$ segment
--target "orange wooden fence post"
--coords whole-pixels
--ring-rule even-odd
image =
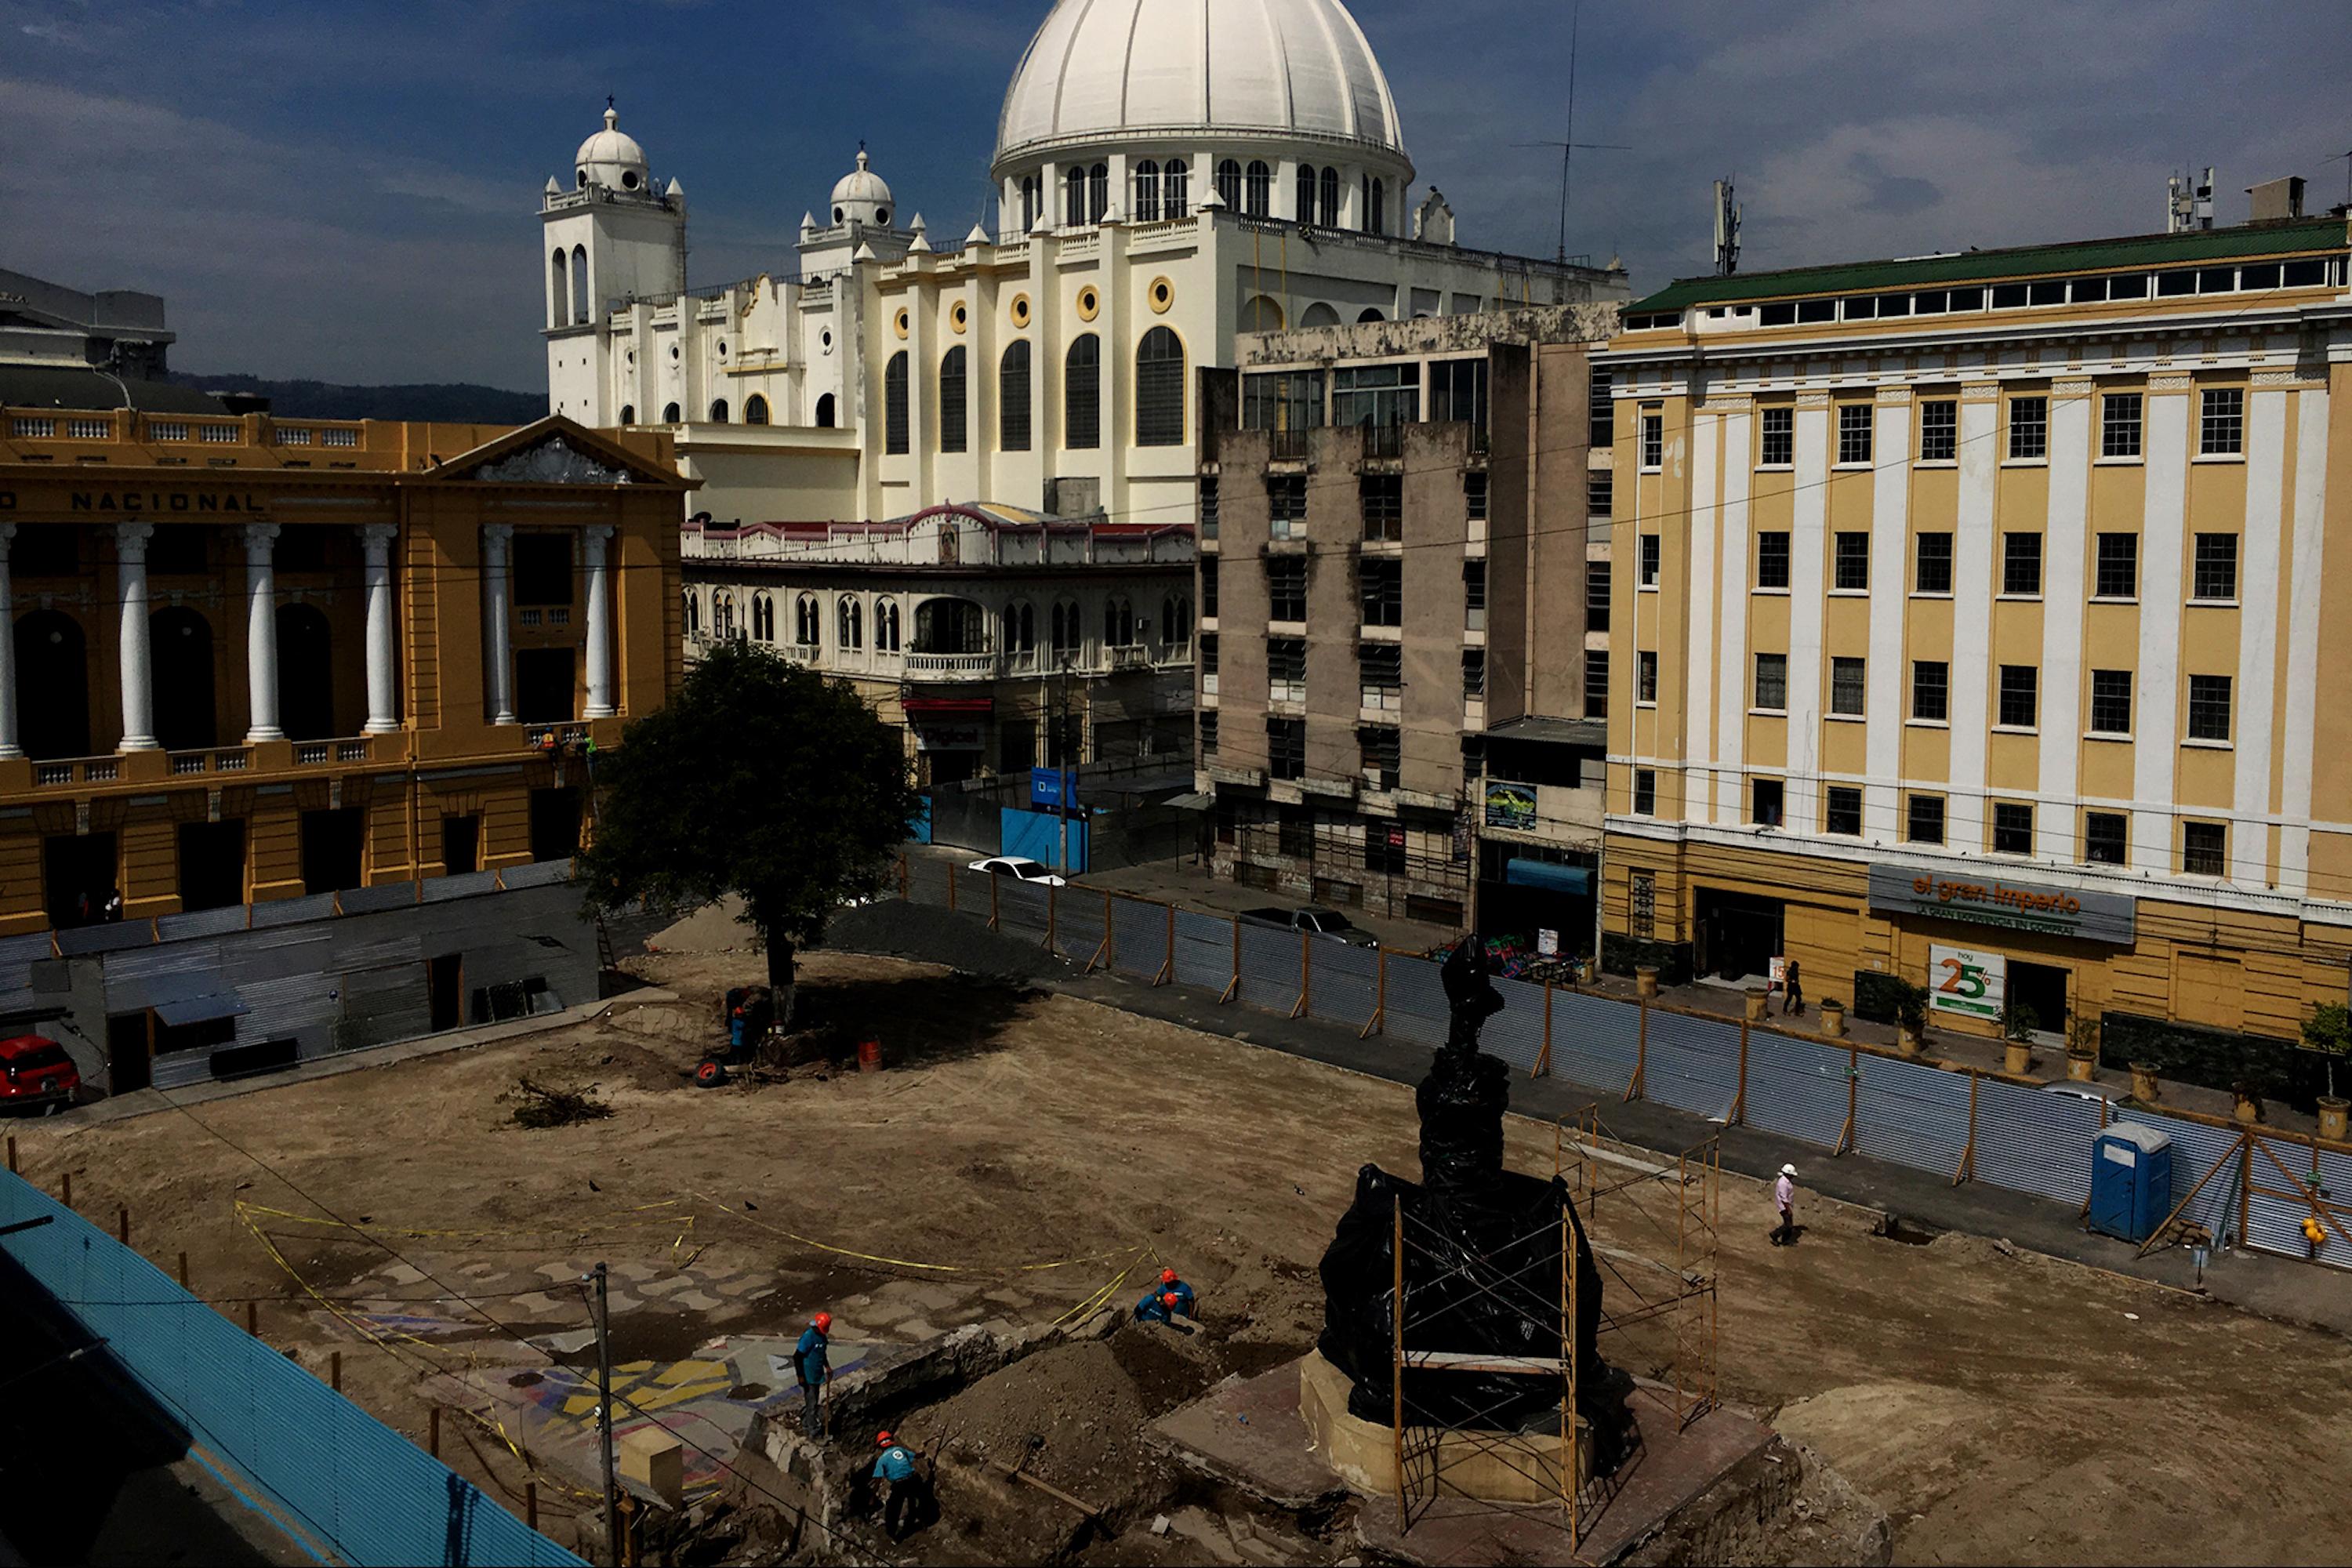
[[[1648,998],[1637,996],[1638,1011],[1637,1032],[1637,1058],[1633,1073],[1622,1097],[1627,1102],[1645,1096],[1646,1045],[1650,1003]]]
[[[1300,991],[1289,1016],[1295,1019],[1307,1010],[1311,988],[1311,935],[1303,928],[1299,933],[1300,948]]]
[[[1739,1125],[1744,1122],[1746,1092],[1750,1035],[1748,1021],[1743,1014],[1739,1021],[1738,1049],[1735,1098],[1726,1118],[1727,1125]]]
[[[1154,985],[1172,983],[1173,970],[1176,908],[1171,901],[1165,905],[1165,949],[1162,967],[1152,982]]]

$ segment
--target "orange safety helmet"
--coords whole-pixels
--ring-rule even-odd
[[[887,1447],[894,1442],[893,1434],[887,1430],[877,1433],[877,1447]]]
[[[1172,1285],[1178,1281],[1178,1274],[1171,1268],[1162,1269],[1160,1276],[1160,1282],[1165,1285]]]
[[[819,1311],[814,1316],[813,1324],[821,1333],[829,1332],[833,1321],[832,1315],[827,1311]]]
[[[1176,1293],[1172,1291],[1162,1293],[1160,1300],[1163,1305],[1171,1308],[1175,1307],[1179,1304],[1180,1299]]]

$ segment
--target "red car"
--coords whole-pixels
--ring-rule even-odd
[[[70,1104],[80,1082],[78,1068],[62,1046],[47,1037],[30,1035],[0,1039],[0,1107],[40,1107],[52,1112]]]

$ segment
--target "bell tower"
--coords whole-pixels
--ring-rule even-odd
[[[641,145],[617,127],[618,113],[609,99],[603,127],[579,145],[569,182],[551,176],[542,194],[542,264],[546,297],[543,332],[549,351],[549,409],[593,426],[646,418],[636,386],[638,368],[611,332],[607,315],[614,302],[679,294],[685,288],[686,200],[678,182],[656,188]]]

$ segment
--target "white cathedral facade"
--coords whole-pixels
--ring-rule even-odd
[[[721,524],[897,518],[953,500],[1146,523],[1192,520],[1201,367],[1233,365],[1236,333],[1291,326],[1469,313],[1502,306],[1627,298],[1623,271],[1466,249],[1434,186],[1420,197],[1388,84],[1371,48],[1341,0],[1057,0],[1024,55],[1003,102],[993,163],[997,228],[934,237],[919,214],[903,213],[862,150],[823,210],[803,216],[794,268],[716,288],[685,286],[686,196],[678,182],[656,183],[644,151],[611,112],[542,199],[550,408],[593,426],[661,424],[675,429],[681,467],[704,483],[690,504]]]

